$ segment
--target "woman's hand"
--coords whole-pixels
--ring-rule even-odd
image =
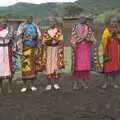
[[[95,38],[93,41],[94,46],[97,42],[97,40]]]
[[[76,43],[73,43],[72,46],[74,49],[76,47]]]

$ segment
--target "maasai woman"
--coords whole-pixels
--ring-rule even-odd
[[[96,40],[93,33],[92,29],[86,24],[86,20],[85,17],[81,17],[80,22],[79,24],[75,25],[74,26],[72,32],[72,36],[71,41],[73,49],[72,55],[73,53],[72,64],[73,76],[75,76],[75,80],[76,79],[73,85],[73,89],[76,90],[78,90],[80,88],[79,83],[79,79],[82,79],[80,80],[81,86],[81,87],[86,88],[88,88],[87,84],[85,83],[88,78],[89,80],[89,73],[91,69],[93,63],[95,66],[93,59],[94,58],[96,59],[94,55],[96,55],[95,50],[91,48],[94,48],[93,45],[94,44],[96,43]],[[95,54],[92,54],[93,53]]]
[[[21,24],[18,29],[17,35],[19,38],[18,43],[21,49],[20,51],[22,55],[22,62],[21,60],[22,66],[22,78],[24,85],[24,86],[21,90],[21,92],[26,92],[28,87],[28,81],[29,79],[31,83],[30,87],[32,91],[36,91],[38,89],[33,85],[36,78],[37,73],[36,68],[36,51],[38,47],[37,46],[38,42],[39,44],[39,39],[41,35],[40,31],[37,26],[33,23],[33,17],[31,16],[29,17],[27,17],[27,21],[26,22]]]
[[[102,36],[102,41],[101,45],[102,43],[103,53],[103,72],[104,72],[106,76],[106,80],[104,85],[101,87],[106,88],[107,88],[107,87],[109,84],[113,86],[114,88],[118,88],[118,86],[119,85],[115,84],[115,80],[116,76],[117,75],[120,68],[120,38],[119,40],[118,35],[120,35],[120,31],[118,26],[118,22],[117,19],[113,18],[111,18],[111,19],[108,26],[105,29]],[[114,83],[112,82],[114,79]]]
[[[2,83],[4,79],[8,79],[8,93],[11,93],[12,91],[11,86],[13,74],[12,69],[13,71],[12,66],[13,68],[12,57],[13,52],[12,49],[13,43],[12,45],[13,41],[13,32],[11,31],[10,30],[7,25],[7,21],[5,20],[3,20],[2,24],[0,26],[0,94],[3,90],[3,83]]]
[[[43,56],[41,60],[42,61],[42,65],[44,66],[45,73],[47,77],[48,81],[48,86],[47,84],[46,90],[51,90],[53,87],[55,90],[59,90],[60,88],[59,84],[58,83],[60,75],[60,71],[64,66],[64,48],[63,44],[64,44],[62,31],[61,30],[56,24],[54,19],[53,19],[49,21],[50,25],[50,27],[49,27],[44,31],[43,36],[43,42],[42,42],[44,46],[44,52]]]

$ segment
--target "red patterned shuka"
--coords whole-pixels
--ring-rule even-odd
[[[118,27],[117,29],[117,25],[116,28],[108,27],[106,27],[103,33],[102,38],[103,54],[104,61],[103,62],[103,71],[106,73],[110,73],[119,71],[120,67],[120,54],[119,56],[120,52],[120,42],[119,35],[120,33]]]

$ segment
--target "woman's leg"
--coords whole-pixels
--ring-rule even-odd
[[[53,81],[53,86],[55,90],[60,90],[61,89],[60,86],[60,82],[59,78],[55,78]]]
[[[119,88],[118,83],[116,82],[118,82],[116,78],[118,76],[115,74],[113,74],[111,78],[111,86],[114,88]]]
[[[2,93],[3,89],[3,82],[1,78],[0,79],[0,95]]]
[[[53,86],[55,90],[60,90],[60,74],[55,72],[53,75]]]
[[[8,79],[8,93],[12,93],[12,77],[11,77],[9,78]]]
[[[27,80],[23,80],[23,89],[22,87],[21,92],[26,92],[28,88],[27,83],[29,82]]]
[[[79,86],[79,80],[75,80],[73,84],[73,90],[79,90],[80,89]]]
[[[36,79],[37,78],[34,78],[30,80],[30,87],[32,91],[37,91],[37,86],[36,88],[34,84]]]
[[[52,78],[47,78],[48,83],[47,84],[46,88],[44,88],[48,91],[51,90],[53,85],[53,81]]]
[[[73,76],[74,76],[73,89],[74,90],[79,90],[80,89],[79,86],[80,73],[80,71],[75,71]]]
[[[111,77],[110,74],[106,74],[105,77],[105,82],[103,86],[101,87],[104,89],[105,89],[109,86]]]
[[[81,71],[80,74],[81,78],[80,82],[82,87],[85,89],[87,89],[88,88],[87,81],[89,78],[89,71]]]

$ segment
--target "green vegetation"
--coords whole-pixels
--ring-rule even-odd
[[[107,20],[111,17],[118,17],[116,18],[120,19],[120,9],[116,9],[114,10],[106,11],[103,13],[102,13],[96,17],[95,21],[101,22],[104,23],[107,21],[109,21]]]
[[[0,7],[0,14],[2,15],[6,15],[11,18],[11,17],[15,17],[15,16],[20,18],[27,15],[33,15],[35,17],[39,16],[42,17],[40,16],[45,17],[50,16],[56,14],[57,11],[57,14],[59,10],[60,12],[60,10],[62,6],[63,5],[61,5],[57,3],[53,3],[39,4],[22,3],[21,3],[22,2],[15,4],[11,6],[5,7]]]
[[[83,7],[85,11],[95,13],[93,14],[98,14],[102,13],[106,11],[113,10],[117,8],[120,8],[120,0],[78,0],[74,3],[78,5],[78,3],[81,7],[82,5],[82,9]]]
[[[48,25],[49,21],[49,19],[52,19],[52,17],[48,17],[46,18],[40,19],[42,20],[37,19],[37,23],[42,27],[40,28],[44,30],[44,28]],[[60,17],[56,17],[55,19],[58,26],[61,26],[59,27],[63,28],[63,19]],[[41,23],[42,23],[42,24],[41,25]]]
[[[41,18],[53,16],[60,17],[58,16],[69,15],[78,15],[84,10],[85,13],[90,13],[96,16],[97,16],[104,13],[106,11],[111,11],[120,8],[120,0],[78,0],[74,3],[54,3],[38,4],[22,3],[22,2],[6,7],[0,7],[0,15],[6,15],[11,18],[20,18],[26,15],[34,15],[32,16],[36,17],[40,16]]]
[[[83,9],[79,6],[74,4],[69,4],[68,6],[67,4],[64,8],[64,14],[63,12],[64,16],[71,16],[69,17],[73,16],[71,17],[75,16],[79,16],[82,11],[83,13]]]
[[[64,49],[64,53],[65,59],[64,57],[65,61],[65,69],[62,71],[65,73],[70,73],[71,71],[72,57],[71,51],[71,47],[65,47]]]

